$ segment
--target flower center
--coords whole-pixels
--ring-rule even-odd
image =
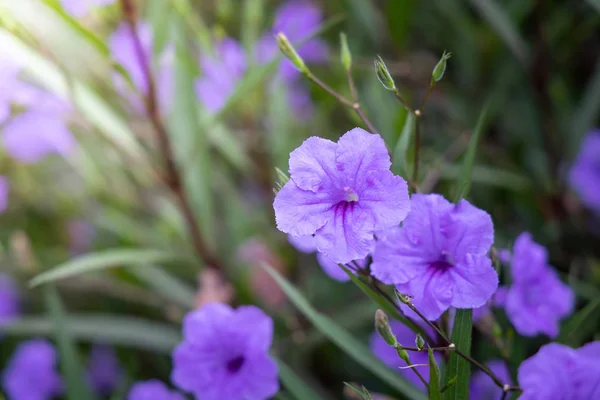
[[[347,186],[348,187],[344,187],[345,196],[345,200],[348,202],[358,202],[359,198],[358,194],[351,188]]]
[[[453,255],[445,251],[442,251],[440,256],[438,260],[433,262],[431,265],[434,268],[438,270],[444,271],[448,269],[454,265],[454,259]]]
[[[234,358],[227,362],[226,368],[229,373],[234,374],[238,372],[241,368],[245,362],[245,358],[243,356],[239,356],[235,358]]]

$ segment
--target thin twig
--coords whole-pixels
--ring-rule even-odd
[[[360,104],[358,94],[352,74],[350,68],[347,71],[347,77],[353,101],[354,101],[353,108],[357,114],[365,124],[371,133],[375,134],[379,134],[379,133],[371,122],[367,117],[362,108]]]
[[[165,182],[176,198],[187,224],[192,243],[197,254],[208,267],[223,271],[223,267],[220,261],[210,250],[203,239],[192,207],[186,195],[180,173],[177,166],[168,133],[161,119],[156,94],[156,88],[149,61],[137,32],[137,27],[134,0],[121,0],[121,6],[129,27],[133,42],[137,60],[144,75],[147,90],[145,98],[146,111],[156,134],[157,144],[162,156],[166,171]]]
[[[397,89],[394,89],[393,92],[396,98],[410,113],[415,114],[415,110],[406,102]]]

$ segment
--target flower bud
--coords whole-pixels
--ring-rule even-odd
[[[378,79],[385,89],[392,91],[396,89],[395,83],[388,70],[386,65],[382,58],[378,56],[374,63],[376,74]]]
[[[398,355],[401,359],[407,363],[407,365],[411,365],[410,357],[409,356],[406,350],[405,350],[401,347],[399,345],[396,349]]]
[[[350,50],[347,42],[347,38],[345,34],[346,33],[341,32],[340,35],[340,55],[342,64],[346,70],[347,71],[351,70],[352,59]]]
[[[276,36],[276,40],[281,51],[292,63],[299,71],[303,73],[307,73],[308,69],[303,60],[296,51],[293,46],[287,38],[281,31]]]
[[[441,58],[437,64],[434,68],[432,74],[432,79],[431,83],[432,85],[441,80],[444,74],[446,69],[447,61],[451,56],[451,53],[448,53],[444,51],[444,52]]]
[[[416,347],[420,350],[421,350],[424,348],[425,344],[425,342],[423,338],[420,334],[417,333],[415,340]]]
[[[410,302],[410,297],[401,293],[397,290],[395,290],[395,293],[398,300],[399,301],[404,304],[409,304]]]
[[[388,318],[386,314],[382,310],[378,309],[375,314],[375,325],[376,329],[380,335],[388,345],[395,347],[397,344],[397,340],[395,336],[392,332],[388,322]]]

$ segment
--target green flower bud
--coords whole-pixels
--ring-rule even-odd
[[[378,79],[383,86],[387,90],[394,91],[396,88],[395,83],[388,70],[386,65],[382,58],[378,56],[374,63],[376,74]]]
[[[417,334],[415,340],[416,347],[420,350],[421,350],[424,348],[425,344],[425,342],[423,338],[420,334]]]
[[[431,83],[432,85],[441,80],[444,74],[446,69],[447,61],[451,56],[451,53],[448,53],[444,51],[444,52],[441,58],[437,64],[434,68],[432,74],[432,79]]]
[[[407,363],[407,365],[411,365],[410,357],[409,356],[407,351],[402,348],[403,347],[397,346],[396,349],[398,355],[401,359]]]
[[[392,332],[388,322],[388,318],[386,314],[380,309],[378,309],[375,314],[375,327],[378,332],[387,344],[393,347],[397,346],[397,340],[395,336]]]
[[[289,59],[296,68],[303,73],[307,73],[308,69],[303,60],[296,51],[293,46],[287,38],[281,31],[276,36],[276,40],[280,49],[285,56],[285,57]]]
[[[347,40],[345,33],[341,32],[340,35],[340,55],[342,64],[347,71],[349,71],[351,67],[352,61],[351,53],[348,45]]]

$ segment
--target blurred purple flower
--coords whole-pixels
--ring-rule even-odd
[[[58,115],[47,112],[30,111],[26,111],[14,117],[4,126],[2,138],[5,149],[12,157],[23,163],[34,163],[39,161],[48,155],[54,153],[64,156],[68,155],[76,148],[76,143],[74,138],[68,128]]]
[[[574,306],[574,295],[571,289],[561,281],[557,274],[547,262],[547,252],[545,248],[533,241],[530,233],[524,232],[516,239],[511,260],[511,268],[512,284],[506,291],[505,296],[500,296],[497,301],[498,305],[504,304],[507,316],[519,334],[526,336],[534,336],[542,332],[552,338],[557,336],[559,331],[559,321],[571,313]]]
[[[496,290],[498,285],[498,277],[487,254],[493,242],[494,232],[491,218],[486,212],[475,207],[465,200],[455,205],[436,194],[425,195],[416,193],[411,200],[411,211],[401,227],[395,227],[378,235],[379,240],[373,254],[372,275],[387,284],[395,284],[400,292],[413,296],[413,303],[427,318],[434,320],[450,307],[463,308],[477,308],[483,306]]]
[[[584,204],[591,209],[600,212],[600,129],[596,129],[588,133],[581,144],[579,153],[573,163],[569,173],[569,179],[571,187],[575,190]]]
[[[408,365],[398,355],[395,349],[387,344],[377,331],[371,333],[370,342],[370,349],[382,362],[401,373],[405,378],[419,388],[425,391],[425,387],[416,374],[410,368],[400,369],[400,367],[404,367]],[[414,347],[415,343],[416,333],[402,323],[394,320],[389,322],[390,327],[398,342],[402,345],[408,347]],[[428,365],[428,356],[427,352],[419,352],[409,351],[410,360],[412,364],[424,364]],[[416,368],[427,382],[429,381],[429,366],[417,366]],[[433,329],[427,326],[423,328],[431,336],[435,336]],[[438,366],[441,362],[440,354],[436,352],[435,356]]]
[[[469,397],[472,400],[501,400],[503,393],[502,389],[498,387],[490,377],[481,370],[477,370],[473,375],[470,382]],[[492,360],[486,363],[486,364],[495,375],[499,377],[502,382],[510,384],[512,383],[509,370],[508,369],[505,362],[501,360]]]
[[[88,365],[88,369],[87,373],[88,381],[96,392],[104,395],[108,395],[114,391],[118,385],[123,373],[120,366],[119,361],[113,349],[104,345],[94,345],[92,348]]]
[[[12,356],[2,375],[2,385],[9,399],[28,400],[43,400],[50,399],[58,395],[62,392],[62,381],[60,376],[56,369],[57,359],[57,354],[53,345],[46,340],[40,339],[35,339],[20,343]]]
[[[318,137],[311,137],[290,154],[289,169],[291,178],[277,194],[274,203],[275,215],[278,229],[293,236],[315,235],[317,249],[337,263],[345,263],[366,257],[375,246],[374,233],[398,225],[406,216],[410,208],[407,185],[401,177],[393,175],[389,169],[391,164],[385,144],[379,135],[374,135],[356,127],[342,136],[337,143]]]
[[[75,17],[82,17],[89,13],[91,9],[97,6],[105,6],[113,3],[117,0],[60,0],[62,6],[65,11]]]
[[[200,60],[203,73],[203,77],[196,81],[196,92],[197,96],[208,111],[213,113],[218,111],[225,105],[227,100],[233,93],[237,84],[243,76],[247,68],[246,54],[238,42],[230,38],[226,38],[220,42],[215,46],[215,56],[202,54]]]
[[[181,394],[175,391],[171,391],[164,383],[158,380],[148,380],[150,381],[138,382],[133,385],[127,397],[127,400],[185,400],[185,397]]]
[[[350,277],[345,272],[338,264],[322,253],[318,253],[317,250],[315,238],[311,235],[301,236],[294,236],[288,235],[288,241],[299,251],[305,253],[317,253],[317,260],[319,265],[326,274],[331,278],[338,281],[343,282],[349,281]],[[355,260],[361,268],[365,267],[367,260],[365,259],[358,260]]]
[[[308,1],[298,0],[293,0],[285,3],[276,10],[272,32],[266,33],[259,41],[256,48],[256,57],[258,62],[263,63],[270,62],[279,52],[274,35],[282,31],[292,43],[296,43],[307,38],[320,27],[323,19],[321,10],[315,5]],[[319,39],[312,39],[301,46],[296,46],[299,55],[308,63],[322,63],[327,60],[328,52],[327,45]],[[299,73],[288,59],[282,59],[277,75],[287,82],[298,77]]]
[[[147,77],[141,65],[134,45],[134,41],[128,23],[122,22],[108,40],[112,57],[127,71],[135,89],[145,96],[148,92]],[[161,112],[166,113],[170,112],[170,107],[173,96],[173,47],[167,46],[159,57],[157,68],[153,69],[158,101]],[[137,25],[137,34],[140,40],[146,61],[152,64],[153,44],[153,35],[150,25],[140,20]],[[113,80],[117,90],[131,101],[132,105],[140,111],[143,111],[143,101],[132,94],[128,84],[120,74],[114,72]]]
[[[210,303],[186,315],[183,324],[184,341],[176,347],[173,353],[173,361],[172,380],[175,385],[184,390],[191,392],[198,398],[205,400],[238,400],[247,399],[262,400],[272,397],[279,389],[277,365],[268,353],[273,340],[273,320],[258,308],[253,306],[242,306],[235,310],[227,305],[219,303]]]
[[[16,283],[8,274],[0,273],[0,325],[9,321],[19,316],[21,312],[21,299],[20,292]]]
[[[596,341],[588,344],[578,349],[573,349],[565,345],[554,343],[542,346],[536,354],[521,363],[518,372],[518,379],[520,386],[523,390],[520,400],[537,400],[558,399],[579,400],[600,399],[600,342]]]
[[[7,178],[3,176],[0,175],[0,213],[4,212],[8,206],[9,197],[10,189],[10,185]]]

